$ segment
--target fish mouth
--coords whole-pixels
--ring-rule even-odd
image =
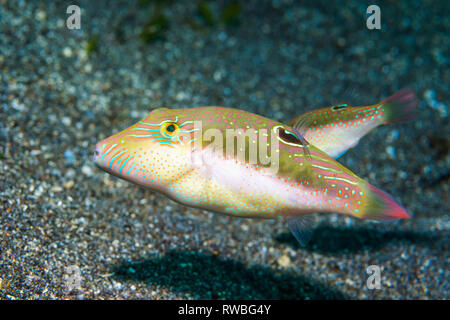
[[[96,144],[93,152],[92,159],[94,163],[97,167],[103,171],[116,176],[122,176],[121,167],[120,169],[116,168],[117,163],[113,164],[116,159],[117,155],[115,157],[112,151],[116,151],[119,149],[115,147],[119,145],[114,141],[106,143],[104,139]],[[122,162],[121,156],[117,160]],[[119,155],[125,151],[122,150],[119,154]]]
[[[92,155],[92,159],[96,167],[100,169],[105,172],[110,173],[107,169],[105,165],[106,165],[104,159],[103,155],[105,151],[106,150],[101,146],[105,144],[101,141],[95,145],[95,148]]]
[[[97,145],[96,143],[95,149],[93,155],[93,160],[98,167],[98,160],[102,153],[101,148],[98,143]]]

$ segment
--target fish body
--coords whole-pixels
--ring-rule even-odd
[[[146,118],[132,126],[96,144],[95,162],[99,167],[116,176],[159,192],[182,204],[240,217],[274,218],[281,217],[292,219],[316,212],[335,212],[360,218],[381,219],[409,218],[408,213],[387,194],[356,175],[313,144],[307,142],[296,128],[243,110],[219,107],[202,107],[183,109],[171,109],[163,108],[152,111]],[[246,136],[246,144],[233,143],[242,135]],[[258,156],[253,162],[251,148],[255,144]],[[266,147],[271,151],[261,157],[260,152]],[[235,136],[228,137],[228,132],[234,132]],[[239,158],[238,151],[244,151]]]
[[[404,89],[377,104],[368,106],[354,107],[347,103],[341,103],[330,107],[314,110],[301,115],[290,122],[290,125],[297,128],[303,128],[301,133],[307,141],[324,151],[334,158],[338,158],[349,149],[357,145],[361,138],[372,130],[380,125],[411,120],[416,117],[416,107],[418,103],[414,93],[408,89]]]

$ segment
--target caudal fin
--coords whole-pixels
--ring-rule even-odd
[[[360,211],[357,217],[364,219],[385,220],[408,219],[411,217],[406,210],[399,204],[387,193],[367,183],[366,190],[366,200],[362,206]]]
[[[414,119],[417,115],[417,106],[419,102],[413,90],[409,89],[403,89],[388,98],[380,103],[383,107],[385,113],[384,122],[385,124],[408,121]]]

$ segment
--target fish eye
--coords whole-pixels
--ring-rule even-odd
[[[174,136],[178,132],[179,126],[175,123],[169,122],[167,122],[161,125],[161,134],[169,138]]]
[[[348,105],[349,104],[340,104],[338,105],[333,106],[330,108],[334,111],[345,109]]]

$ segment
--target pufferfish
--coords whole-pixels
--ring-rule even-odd
[[[283,218],[296,239],[304,246],[312,233],[311,214],[317,212],[337,213],[362,219],[391,220],[410,217],[406,210],[389,195],[358,176],[334,159],[357,144],[364,135],[379,125],[414,119],[418,102],[414,93],[408,88],[375,105],[356,107],[343,103],[303,114],[286,124],[239,109],[220,107],[204,107],[173,109],[157,108],[136,124],[97,143],[94,158],[96,165],[109,173],[131,182],[161,193],[180,204],[238,217],[257,218]],[[270,157],[261,151],[270,150]],[[256,149],[258,157],[251,157]]]

